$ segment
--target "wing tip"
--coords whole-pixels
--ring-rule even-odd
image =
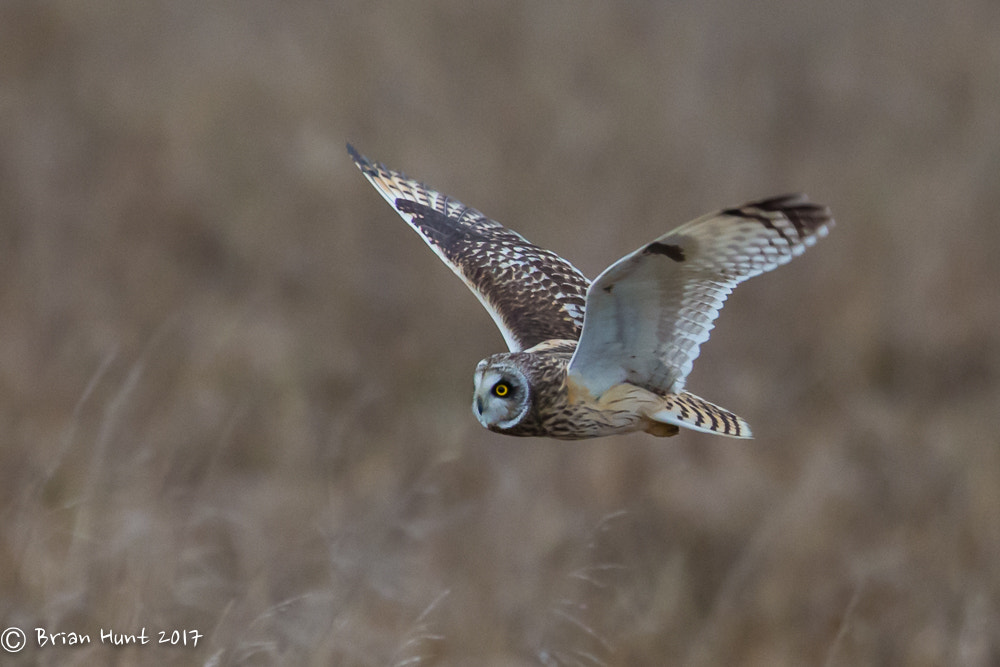
[[[725,209],[723,214],[741,218],[758,220],[770,228],[774,223],[774,216],[780,216],[791,222],[800,241],[808,241],[817,237],[825,237],[835,225],[835,220],[829,207],[825,205],[812,202],[805,193],[798,192],[775,196],[749,202],[741,206]]]
[[[346,145],[347,152],[355,164],[366,177],[370,177],[378,175],[380,166],[370,160],[364,155],[359,152],[349,141]]]
[[[361,166],[365,164],[370,164],[367,158],[363,155],[348,141],[346,144],[346,150],[356,165]]]

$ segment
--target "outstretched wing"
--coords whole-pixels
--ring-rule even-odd
[[[347,149],[356,164],[369,181],[431,248],[470,288],[493,318],[511,351],[521,351],[549,339],[578,339],[582,328],[586,293],[589,282],[577,269],[553,252],[540,248],[476,210],[380,164],[372,163],[348,144]]]
[[[631,253],[607,268],[591,285],[587,295],[585,325],[568,371],[596,397],[614,385],[626,381],[660,394],[680,392],[727,296],[739,283],[789,261],[826,234],[834,222],[827,207],[810,203],[804,195],[789,195],[760,201],[708,215],[686,224]]]

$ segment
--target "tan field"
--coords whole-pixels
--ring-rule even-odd
[[[689,666],[998,665],[1000,658],[1000,9],[995,1],[605,3],[91,2],[8,0],[0,4],[0,625],[25,631],[20,652],[0,652],[2,665]],[[369,156],[421,179],[565,256],[591,278],[619,257],[697,215],[765,196],[800,190],[832,208],[838,227],[803,257],[736,290],[696,365],[687,387],[748,419],[756,439],[739,441],[687,432],[665,440],[643,434],[572,443],[503,437],[481,429],[470,410],[474,364],[505,344],[479,303],[364,180],[345,153],[347,140]],[[103,631],[137,643],[114,647]]]

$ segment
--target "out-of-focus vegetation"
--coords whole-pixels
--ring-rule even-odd
[[[992,665],[1000,661],[1000,41],[1000,6],[995,2],[695,2],[609,4],[436,2],[432,3],[8,2],[0,8],[0,624],[29,630],[29,647],[2,664],[589,665]],[[560,252],[591,276],[634,247],[699,214],[759,197],[800,189],[833,208],[839,227],[804,257],[737,290],[695,368],[689,388],[747,417],[758,438],[743,443],[685,432],[667,441],[641,435],[577,443],[502,438],[480,429],[468,409],[474,364],[504,344],[481,307],[359,175],[343,149],[346,140]],[[101,647],[100,628],[137,633],[141,628],[203,632],[197,648]],[[33,628],[92,634],[84,648],[36,648]]]

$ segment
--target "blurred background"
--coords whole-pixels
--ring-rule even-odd
[[[583,3],[160,2],[5,1],[0,8],[0,623],[30,632],[26,650],[0,659],[5,664],[404,665],[994,665],[1000,663],[1000,223],[1000,5],[988,0],[801,3],[788,0]],[[592,277],[623,254],[697,215],[759,197],[800,190],[832,208],[839,226],[803,257],[736,290],[689,379],[689,389],[746,417],[757,439],[735,441],[687,432],[668,440],[639,435],[573,443],[502,437],[483,430],[470,413],[472,371],[480,358],[504,349],[502,338],[476,300],[364,180],[345,153],[346,140],[370,157],[419,178],[562,254]],[[100,629],[136,634],[144,627],[155,643],[159,631],[198,630],[196,647],[101,647]],[[91,634],[89,647],[37,648],[38,629]]]

